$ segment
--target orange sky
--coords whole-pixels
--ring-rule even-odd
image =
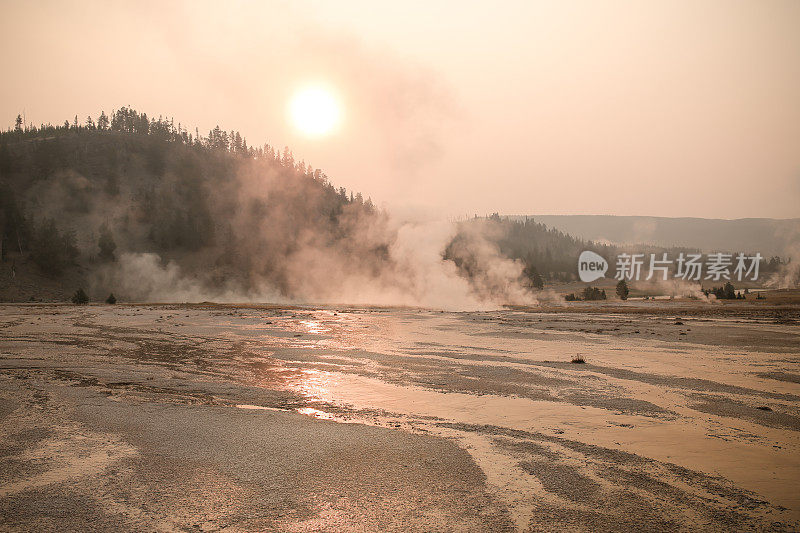
[[[289,2],[215,3],[97,2],[0,2],[0,123],[7,128],[23,109],[29,122],[54,122],[129,105],[153,115],[164,114],[206,132],[215,125],[241,131],[250,142],[291,146],[296,156],[326,170],[335,183],[357,190],[400,213],[432,212],[453,216],[478,213],[623,214],[733,218],[737,217],[800,217],[800,1],[647,1],[398,2],[301,0]],[[343,121],[337,135],[305,139],[286,122],[286,106],[294,91],[310,82],[322,82],[336,89],[343,106]]]

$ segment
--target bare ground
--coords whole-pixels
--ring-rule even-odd
[[[800,446],[797,408],[800,397],[800,328],[793,322],[797,309],[728,311],[674,309],[667,306],[595,308],[583,311],[519,309],[484,313],[449,313],[396,309],[205,306],[124,306],[7,305],[0,310],[0,530],[65,530],[487,531],[796,530],[800,524]],[[576,353],[584,356],[587,364],[570,364]]]

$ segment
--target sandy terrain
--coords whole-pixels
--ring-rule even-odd
[[[795,307],[647,304],[452,313],[399,309],[202,306],[126,306],[4,305],[0,314],[0,530],[67,530],[488,531],[554,531],[797,530],[800,526],[800,310]],[[569,362],[580,353],[586,364]]]

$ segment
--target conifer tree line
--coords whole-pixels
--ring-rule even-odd
[[[334,186],[323,171],[296,159],[289,148],[278,149],[268,144],[253,146],[237,131],[214,127],[205,136],[163,116],[153,117],[124,106],[108,115],[104,112],[81,121],[77,115],[60,125],[28,125],[20,114],[12,127],[0,132],[0,260],[13,259],[21,269],[29,260],[46,276],[57,277],[75,265],[113,265],[124,253],[157,253],[166,259],[175,258],[186,268],[196,268],[215,282],[235,277],[245,286],[261,278],[289,293],[301,285],[293,280],[299,268],[288,265],[284,258],[300,255],[304,249],[333,250],[372,276],[383,269],[393,237],[391,232],[376,231],[387,226],[385,216],[363,194]],[[457,221],[457,232],[441,253],[443,261],[453,261],[464,278],[490,279],[482,247],[488,244],[499,256],[519,262],[523,284],[534,290],[577,279],[577,258],[583,250],[593,250],[611,262],[623,247],[582,240],[529,218],[514,219],[495,214]],[[786,260],[773,256],[761,266],[764,277],[786,265]],[[662,247],[638,246],[635,251],[646,254],[665,251]],[[672,248],[672,254],[697,250]]]
[[[327,175],[319,169],[315,169],[304,161],[295,161],[292,151],[286,146],[281,150],[266,143],[262,146],[248,146],[247,141],[237,130],[225,131],[218,124],[203,137],[196,127],[193,133],[180,123],[176,125],[173,118],[166,118],[160,115],[156,119],[126,106],[112,112],[110,119],[102,110],[96,120],[89,116],[82,122],[76,114],[71,123],[68,119],[61,125],[44,124],[38,125],[25,125],[21,114],[16,117],[14,127],[0,132],[0,145],[5,146],[6,154],[0,153],[0,158],[7,157],[8,143],[29,139],[45,139],[50,136],[87,132],[112,132],[136,135],[213,150],[225,151],[247,157],[264,158],[279,162],[283,166],[323,181],[328,181]],[[354,195],[351,191],[350,196],[355,202],[362,197],[361,192]],[[4,161],[0,159],[0,172]]]
[[[470,226],[481,227],[480,234],[490,236],[492,243],[496,245],[501,255],[522,262],[525,281],[533,288],[541,289],[545,283],[564,283],[578,281],[577,262],[581,252],[589,249],[610,261],[608,277],[614,277],[614,258],[622,252],[642,254],[647,260],[652,253],[660,257],[665,251],[672,259],[681,254],[700,253],[698,249],[681,247],[664,247],[646,244],[624,245],[605,244],[578,238],[538,222],[532,217],[517,218],[503,217],[496,213],[487,216],[459,221],[460,230],[444,254],[445,258],[453,260],[467,276],[476,276],[476,263],[466,252],[473,247],[460,245],[476,232]],[[779,271],[792,260],[774,256],[762,263],[760,271],[764,277]],[[583,294],[584,299],[599,299],[600,293]],[[675,274],[673,265],[670,275]]]
[[[286,235],[271,251],[275,254],[288,252],[291,240],[313,230],[331,241],[344,236],[349,217],[377,215],[378,211],[370,198],[331,184],[327,175],[321,170],[296,159],[289,147],[253,146],[237,131],[226,131],[217,126],[204,135],[162,116],[152,117],[125,106],[108,115],[104,112],[82,121],[76,116],[60,125],[29,125],[18,115],[13,127],[0,132],[0,257],[4,262],[10,254],[23,254],[49,276],[57,276],[81,260],[99,263],[116,261],[123,242],[125,250],[141,252],[193,252],[212,246],[229,248],[214,262],[232,262],[231,247],[241,245],[235,256],[242,261],[253,246],[236,241],[232,236],[243,231],[233,227],[232,218],[250,217],[254,227],[273,215]],[[270,177],[274,191],[248,200],[245,215],[233,201],[241,184],[236,174],[244,169]]]

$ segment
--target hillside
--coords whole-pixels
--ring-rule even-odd
[[[786,257],[798,252],[793,249],[800,245],[800,219],[777,219],[755,218],[728,220],[717,219],[595,215],[530,215],[536,221],[583,239],[619,244],[649,244],[666,247],[677,246],[700,249],[705,252],[724,250],[741,250],[753,253],[760,252],[764,257],[779,256]],[[526,217],[510,217],[520,220]]]
[[[0,133],[0,301],[65,301],[80,286],[97,302],[113,292],[121,301],[227,301],[345,303],[429,306],[464,309],[513,302],[532,302],[529,261],[537,258],[506,255],[500,242],[504,231],[455,225],[401,223],[375,208],[369,198],[333,186],[325,173],[295,160],[291,150],[249,146],[239,133],[216,128],[204,136],[162,118],[154,119],[126,107],[111,114],[56,126],[22,127],[21,118],[14,129]]]
[[[105,114],[80,126],[77,122],[0,133],[0,243],[5,273],[2,298],[14,300],[45,297],[44,290],[57,300],[81,282],[98,298],[112,290],[123,290],[130,299],[173,297],[202,292],[215,297],[254,292],[287,298],[313,293],[314,269],[328,269],[334,259],[347,262],[349,271],[369,274],[386,255],[386,243],[370,237],[379,234],[386,218],[358,194],[335,188],[322,171],[295,161],[290,150],[248,146],[238,133],[214,129],[206,136],[193,135],[169,121],[124,108],[107,118]],[[315,257],[309,251],[325,251],[325,258]],[[371,236],[362,232],[372,227]]]
[[[626,247],[611,242],[648,242],[636,248],[638,253],[693,249],[691,242],[712,242],[715,235],[733,252],[735,243],[763,237],[767,230],[757,226],[725,240],[709,230],[693,236],[682,220],[657,219],[648,238],[638,239],[637,224],[628,217],[609,217],[611,222],[599,220],[593,233],[575,217],[487,217],[452,223],[413,224],[400,222],[375,208],[370,199],[334,186],[323,172],[293,158],[292,150],[249,146],[239,133],[216,128],[204,136],[162,118],[154,119],[125,107],[114,113],[58,126],[20,127],[0,133],[0,301],[65,301],[81,286],[93,301],[104,300],[110,292],[125,301],[230,301],[344,303],[428,306],[463,309],[510,303],[532,303],[544,285],[576,281],[576,259],[583,250],[593,250],[610,259]],[[563,220],[575,224],[573,235],[558,226]],[[764,273],[786,266],[775,260],[764,268]],[[542,221],[555,221],[551,228]]]

